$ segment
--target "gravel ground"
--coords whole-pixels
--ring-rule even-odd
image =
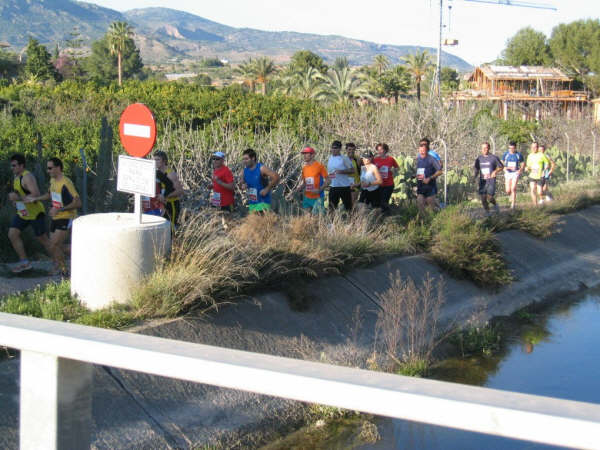
[[[52,263],[49,261],[32,261],[33,269],[19,274],[12,274],[10,270],[11,265],[5,264],[0,264],[0,297],[11,294],[35,288],[37,286],[42,286],[54,281],[60,281],[60,276],[50,276],[49,273],[52,268]]]

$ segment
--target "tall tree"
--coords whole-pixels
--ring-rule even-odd
[[[408,71],[412,76],[415,82],[417,93],[417,100],[420,101],[421,97],[421,83],[424,77],[429,69],[431,65],[431,61],[430,56],[426,50],[409,55],[403,58],[406,62],[408,66]]]
[[[42,45],[34,38],[30,38],[26,50],[26,55],[25,74],[30,78],[37,81],[41,81],[51,79],[56,79],[57,75],[56,71],[51,61],[51,56],[46,47]]]
[[[333,67],[338,69],[340,70],[345,68],[349,68],[350,66],[348,58],[344,56],[340,57],[336,57],[336,58],[334,62]]]
[[[458,89],[459,85],[459,73],[454,69],[450,67],[442,67],[440,76],[441,80],[442,88],[448,90],[454,90]]]
[[[107,38],[107,35],[105,37],[93,43],[91,55],[84,60],[83,65],[90,78],[103,83],[108,82],[118,77],[117,66],[117,55],[111,53]],[[143,64],[139,52],[132,39],[129,39],[123,50],[121,62],[122,76],[124,79],[142,75]]]
[[[531,65],[536,66],[542,66],[551,64],[550,48],[547,42],[547,37],[543,32],[539,32],[530,27],[527,27],[520,30],[511,38],[507,42],[507,44],[502,56],[504,63],[511,66]]]
[[[295,93],[300,97],[305,99],[314,98],[318,95],[323,82],[322,76],[316,68],[312,67],[308,67],[305,71],[297,74],[296,77],[296,85],[293,91]]]
[[[301,50],[296,52],[295,52],[291,59],[290,65],[292,66],[292,70],[299,72],[303,72],[309,67],[313,67],[323,74],[326,73],[328,68],[324,61],[322,57],[310,51],[306,50]]]
[[[375,56],[373,64],[374,67],[377,71],[379,76],[388,68],[390,63],[388,58],[384,55],[383,54],[379,54]]]
[[[372,100],[373,98],[369,93],[365,81],[361,78],[351,69],[347,68],[339,69],[333,68],[328,71],[326,76],[322,76],[323,84],[317,95],[318,98],[336,103],[346,103],[354,100],[363,98]]]
[[[410,85],[411,77],[406,68],[400,65],[397,65],[383,72],[378,81],[378,94],[386,98],[394,98],[395,103],[397,103],[400,94],[408,92]]]
[[[266,96],[267,90],[267,84],[269,79],[277,72],[277,68],[274,63],[270,58],[264,57],[260,57],[255,60],[255,67],[256,81],[262,85],[262,94]]]
[[[255,62],[252,58],[248,58],[248,59],[239,64],[234,70],[234,74],[235,73],[241,76],[243,84],[248,86],[253,94],[255,92],[256,74],[256,66]]]
[[[122,86],[122,59],[123,53],[128,44],[132,39],[133,33],[133,29],[128,23],[121,21],[118,21],[111,23],[107,35],[107,40],[111,54],[117,54],[118,85]]]

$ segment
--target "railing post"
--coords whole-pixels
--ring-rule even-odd
[[[91,409],[93,365],[50,355],[29,351],[21,351],[20,419],[20,450],[54,449],[59,450],[76,449],[89,449],[91,440],[92,418]]]

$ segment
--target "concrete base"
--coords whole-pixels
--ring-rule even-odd
[[[156,262],[170,251],[171,239],[170,223],[163,218],[149,215],[143,215],[141,225],[136,222],[134,214],[122,213],[108,213],[83,216],[75,220],[73,226],[71,269],[71,293],[77,295],[88,308],[95,310],[103,308],[114,302],[125,303],[130,299],[132,291],[138,283],[156,267]]]

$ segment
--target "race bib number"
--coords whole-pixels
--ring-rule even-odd
[[[539,177],[540,173],[540,169],[536,167],[533,167],[531,171],[531,177],[535,178]]]
[[[331,172],[330,174],[329,172],[329,177],[330,179],[334,179],[336,178],[336,174],[335,172]]]
[[[380,173],[380,174],[383,179],[387,179],[389,175],[389,167],[387,166],[383,166],[379,169]]]
[[[213,192],[211,198],[211,205],[216,207],[220,207],[221,205],[221,194],[217,192]]]
[[[517,166],[517,162],[515,161],[508,161],[507,166],[508,168],[512,170],[516,170]]]
[[[316,191],[314,177],[306,177],[305,179],[306,191],[310,192],[314,192]]]
[[[417,179],[419,180],[423,180],[425,177],[425,168],[418,168],[417,171]]]
[[[62,197],[61,193],[53,192],[51,192],[51,196],[52,206],[53,207],[58,209],[63,207],[62,198]]]
[[[16,206],[17,212],[20,217],[27,217],[28,215],[28,211],[24,202],[18,201],[17,203],[16,201]]]
[[[248,200],[251,202],[257,202],[258,200],[258,193],[256,188],[249,188],[247,192]]]
[[[482,168],[481,171],[481,173],[483,177],[483,179],[489,179],[490,177],[490,169],[488,168]]]

